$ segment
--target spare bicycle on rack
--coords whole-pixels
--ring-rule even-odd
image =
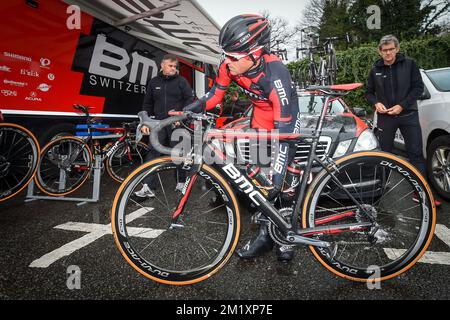
[[[236,192],[240,193],[245,201],[253,203],[261,214],[261,218],[269,221],[269,232],[274,241],[283,245],[309,245],[316,259],[330,271],[341,277],[356,281],[382,281],[399,275],[411,268],[425,252],[433,236],[436,220],[436,211],[432,194],[426,181],[413,166],[395,155],[375,151],[359,152],[334,160],[327,156],[319,158],[316,152],[325,118],[332,101],[363,84],[313,86],[307,89],[326,97],[314,134],[304,135],[300,133],[277,135],[271,132],[256,132],[253,137],[269,139],[275,138],[295,144],[308,142],[311,146],[306,166],[295,171],[300,183],[286,186],[290,193],[290,204],[283,198],[283,208],[278,205],[280,199],[269,201],[266,197],[266,183],[258,174],[258,168],[249,167],[250,170],[239,170],[232,161],[233,152],[227,146],[233,139],[241,137],[242,133],[213,129],[214,116],[187,112],[161,121],[149,119],[145,113],[140,114],[141,123],[151,128],[150,140],[153,147],[167,156],[158,158],[137,168],[122,184],[115,197],[112,210],[111,223],[116,244],[127,262],[142,275],[162,283],[176,285],[192,284],[207,279],[222,268],[231,257],[238,242],[240,231],[240,208]],[[202,123],[203,135],[200,148],[195,147],[185,156],[160,144],[157,138],[161,129],[177,121]],[[134,201],[132,196],[146,176],[152,176],[160,183],[154,197],[143,203]],[[171,177],[175,170],[185,170],[187,177],[185,187],[181,193],[167,193],[174,188]],[[308,181],[313,165],[323,167],[312,182]],[[205,153],[215,158],[215,163],[211,165],[205,162]],[[219,202],[211,208],[210,202],[218,195]],[[418,204],[413,199],[414,195],[418,197]]]
[[[96,122],[89,114],[90,107],[79,105],[74,105],[75,109],[83,113],[86,118],[86,124],[77,125],[77,136],[67,136],[58,138],[48,143],[43,149],[35,180],[39,189],[50,196],[64,196],[72,193],[81,187],[88,178],[94,169],[96,156],[100,158],[99,165],[105,164],[106,170],[113,180],[120,183],[137,167],[143,163],[149,147],[143,142],[135,143],[134,135],[138,122],[123,123],[122,127],[111,127]]]
[[[3,117],[0,111],[0,202],[4,201],[11,198],[21,192],[32,180],[36,172],[39,162],[40,147],[38,141],[31,131],[18,124],[3,122]]]
[[[345,40],[346,44],[350,43],[350,38],[348,34],[342,36],[330,37],[326,38],[323,44],[319,46],[319,38],[317,34],[311,33],[307,35],[308,41],[308,48],[296,48],[297,56],[297,60],[299,57],[299,52],[306,51],[308,52],[308,73],[305,78],[300,69],[297,72],[296,78],[302,80],[300,79],[307,78],[301,82],[303,87],[307,87],[311,85],[332,85],[336,83],[337,74],[338,68],[335,49],[334,42],[340,40]],[[319,55],[319,61],[316,63],[316,56]]]

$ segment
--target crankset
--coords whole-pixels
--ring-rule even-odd
[[[283,246],[286,245],[292,245],[292,242],[289,242],[282,234],[276,225],[270,221],[269,220],[268,227],[268,232],[273,241],[279,245]],[[280,215],[281,215],[286,222],[290,223],[291,221],[291,217],[293,212],[293,208],[287,207],[286,207],[279,210]]]

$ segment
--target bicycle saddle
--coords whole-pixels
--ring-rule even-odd
[[[77,104],[76,104],[72,106],[74,107],[72,108],[76,108],[75,109],[80,111],[86,114],[89,114],[89,110],[93,109],[94,107],[85,106]]]

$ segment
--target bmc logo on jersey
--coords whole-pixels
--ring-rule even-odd
[[[97,35],[95,46],[89,68],[90,73],[114,79],[119,80],[128,75],[128,81],[131,83],[137,83],[138,71],[142,66],[141,76],[139,80],[140,84],[141,85],[145,86],[149,77],[152,78],[156,76],[158,68],[155,61],[140,55],[136,52],[131,53],[131,59],[126,50],[113,44],[109,43],[104,35]],[[131,67],[129,72],[127,66],[131,61]]]
[[[275,80],[274,83],[278,93],[278,95],[281,101],[283,106],[285,106],[289,104],[289,100],[288,100],[286,91],[283,85],[281,80],[279,79],[280,80]]]

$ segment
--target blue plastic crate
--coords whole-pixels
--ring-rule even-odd
[[[99,136],[108,135],[112,132],[106,131],[95,131],[96,128],[110,128],[110,126],[106,124],[92,124],[91,126],[93,130],[92,131],[92,136]],[[84,130],[82,131],[76,131],[76,136],[81,136],[81,137],[85,136],[89,136],[89,134],[87,130],[88,126],[85,124],[80,124],[76,125],[76,127],[77,130]]]

